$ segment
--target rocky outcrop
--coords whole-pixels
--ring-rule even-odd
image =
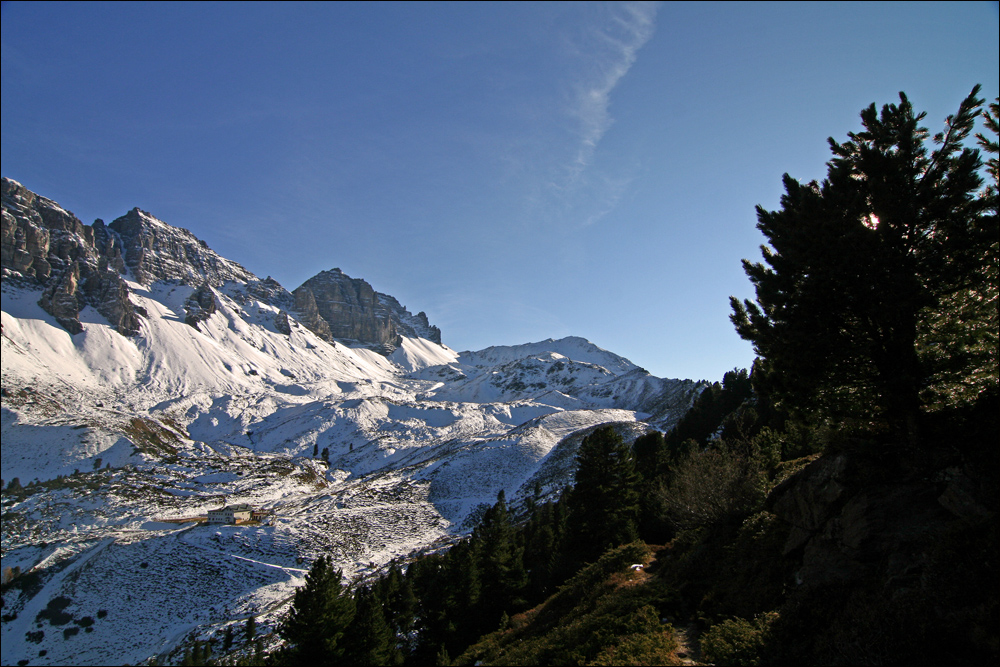
[[[291,335],[291,326],[288,314],[285,310],[281,310],[274,316],[274,326],[277,331],[285,335]]]
[[[339,339],[358,342],[388,353],[399,347],[402,335],[426,338],[440,344],[441,336],[439,328],[429,325],[426,314],[422,312],[414,316],[393,297],[377,292],[364,280],[350,278],[339,269],[335,268],[316,275],[294,291],[294,308],[301,323],[326,340]]]
[[[297,305],[301,299],[307,304],[310,298],[315,305],[315,313],[328,325],[331,337],[356,341],[374,346],[395,349],[401,342],[395,324],[380,305],[376,292],[367,282],[361,279],[352,279],[336,268],[329,271],[325,271],[311,278],[293,292]]]
[[[0,230],[0,257],[4,279],[28,280],[42,288],[41,307],[73,334],[84,330],[78,315],[84,307],[93,306],[122,334],[137,334],[143,310],[132,303],[127,279],[145,285],[166,280],[197,287],[185,304],[185,322],[196,328],[217,310],[219,289],[242,304],[255,300],[281,309],[273,322],[278,332],[291,333],[290,311],[304,325],[326,341],[343,340],[364,344],[388,355],[401,344],[401,336],[421,337],[441,344],[441,334],[422,311],[414,316],[392,296],[376,292],[365,280],[350,278],[337,269],[320,273],[290,293],[271,277],[261,280],[235,262],[222,258],[188,230],[169,225],[137,207],[107,225],[99,218],[89,227],[50,199],[42,197],[5,177],[2,186],[2,226]],[[245,285],[232,289],[222,287],[229,282]]]
[[[125,215],[114,220],[109,227],[120,237],[124,252],[124,260],[131,276],[138,283],[148,285],[156,281],[176,279],[188,284],[200,284],[207,281],[212,287],[218,287],[230,280],[245,282],[257,280],[254,275],[235,262],[222,258],[188,230],[171,226],[157,219],[147,212],[134,208]]]
[[[769,508],[791,527],[783,552],[801,559],[795,581],[807,588],[851,584],[871,575],[894,586],[919,581],[931,551],[939,540],[960,525],[981,525],[993,518],[995,512],[981,502],[974,474],[958,465],[915,480],[875,476],[870,462],[860,462],[857,454],[838,453],[822,456],[774,489],[768,500]]]
[[[206,320],[217,311],[216,296],[214,291],[207,281],[196,290],[189,296],[185,303],[185,323],[197,329],[199,323]]]
[[[40,299],[39,304],[44,310],[55,317],[58,322],[72,334],[79,333],[84,329],[78,319],[81,308],[78,290],[80,274],[78,262],[73,262],[68,269],[52,280]]]
[[[297,319],[307,328],[324,340],[333,341],[333,336],[330,327],[326,320],[320,315],[313,292],[308,289],[302,289],[301,287],[293,292],[294,300],[294,309],[297,314]]]
[[[382,293],[377,293],[378,300],[381,307],[380,314],[393,321],[400,335],[414,338],[421,337],[441,345],[441,330],[436,326],[431,325],[425,312],[421,311],[413,315],[393,297]]]
[[[248,281],[245,291],[247,295],[264,303],[267,303],[280,308],[292,308],[294,301],[292,295],[279,283],[269,276],[263,280],[255,279]]]
[[[82,331],[78,313],[89,304],[100,313],[123,335],[133,335],[139,331],[139,318],[143,313],[129,300],[129,290],[119,272],[124,268],[118,240],[99,219],[91,226],[86,226],[72,214],[51,200],[38,196],[15,181],[5,178],[2,182],[2,229],[0,233],[0,263],[5,278],[23,279],[40,285],[44,290],[38,304],[72,334]]]

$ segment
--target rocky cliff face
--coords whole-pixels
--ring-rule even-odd
[[[984,526],[994,519],[995,512],[983,498],[990,484],[976,468],[959,464],[926,475],[895,479],[870,472],[871,462],[859,462],[857,454],[838,453],[824,455],[774,489],[768,500],[772,512],[792,527],[783,549],[785,554],[797,556],[801,564],[796,576],[797,583],[807,588],[853,584],[866,577],[874,576],[885,581],[887,586],[920,586],[934,545],[961,526]]]
[[[2,184],[2,233],[0,239],[0,262],[5,278],[27,280],[41,286],[44,292],[38,304],[72,334],[82,331],[79,314],[88,305],[94,307],[123,335],[135,335],[139,330],[139,319],[144,313],[131,302],[125,276],[145,285],[161,280],[177,280],[200,287],[188,309],[188,322],[195,326],[212,312],[211,288],[232,280],[257,284],[264,292],[276,290],[268,281],[260,281],[238,264],[222,258],[186,230],[173,227],[138,209],[134,209],[108,225],[98,218],[90,227],[51,200],[37,195],[13,180],[4,178]],[[287,292],[277,286],[289,302]]]
[[[133,335],[139,331],[139,317],[144,314],[129,300],[129,290],[121,275],[126,266],[122,256],[120,238],[99,220],[89,227],[54,202],[31,192],[15,181],[5,178],[2,182],[2,226],[0,230],[0,262],[4,278],[28,280],[42,286],[44,291],[39,304],[72,334],[82,330],[78,313],[89,304],[103,315],[122,335]]]
[[[401,335],[426,338],[440,344],[441,340],[440,329],[429,324],[425,313],[412,314],[393,297],[377,292],[364,280],[351,278],[336,267],[312,277],[293,292],[295,309],[301,322],[315,333],[327,340],[344,339],[360,342],[389,353],[401,345]]]
[[[145,285],[162,280],[176,280],[199,287],[186,306],[186,321],[194,327],[214,312],[213,288],[231,280],[245,282],[266,300],[271,298],[285,306],[291,305],[291,296],[272,279],[261,281],[237,263],[222,258],[187,230],[173,227],[136,208],[107,225],[99,218],[90,227],[51,200],[37,195],[13,180],[4,178],[2,184],[2,233],[0,237],[0,264],[5,278],[30,281],[44,288],[38,304],[72,334],[82,331],[79,314],[88,305],[94,307],[123,335],[133,335],[139,332],[139,318],[145,314],[132,303],[126,277]]]
[[[216,291],[228,281],[245,284],[241,299],[255,299],[282,309],[273,324],[279,331],[290,332],[289,313],[295,314],[302,324],[329,342],[335,339],[354,341],[388,354],[401,345],[401,336],[422,337],[440,344],[441,334],[422,311],[414,316],[392,296],[376,292],[365,280],[350,278],[338,269],[322,272],[291,293],[270,277],[261,280],[235,262],[222,258],[188,230],[171,226],[136,207],[107,225],[99,219],[89,226],[51,200],[35,194],[17,182],[4,177],[2,184],[2,233],[0,255],[4,279],[25,280],[40,286],[44,292],[38,304],[73,334],[83,330],[78,316],[85,306],[93,306],[123,335],[136,335],[143,312],[131,302],[127,279],[144,285],[171,280],[197,287],[185,305],[185,322],[196,328],[216,310]]]
[[[185,306],[185,323],[197,329],[199,323],[206,320],[217,311],[216,295],[214,291],[206,280],[195,292],[194,291],[186,301]]]
[[[200,284],[206,282],[215,288],[230,280],[244,282],[258,280],[255,276],[237,263],[221,257],[187,230],[166,224],[148,213],[135,208],[115,220],[108,227],[119,236],[124,252],[124,260],[134,281],[147,285],[160,280],[178,279],[187,284]]]
[[[400,334],[409,337],[420,337],[441,344],[441,330],[436,326],[430,325],[427,315],[422,311],[413,315],[393,297],[382,293],[377,293],[378,300],[383,309],[387,312],[387,316],[393,320]]]

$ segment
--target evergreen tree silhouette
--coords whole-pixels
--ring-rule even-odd
[[[938,147],[929,152],[925,146],[928,135],[907,97],[900,92],[900,104],[885,105],[879,113],[873,104],[861,112],[862,129],[843,144],[829,140],[833,156],[823,183],[802,184],[786,174],[780,211],[757,209],[759,230],[765,235],[764,263],[743,262],[745,270],[756,290],[756,302],[731,300],[733,322],[740,336],[752,342],[762,364],[760,388],[790,413],[882,423],[897,444],[914,446],[920,443],[920,416],[925,393],[935,376],[933,355],[924,346],[929,322],[957,295],[979,290],[995,295],[997,285],[986,278],[997,267],[997,216],[989,215],[990,199],[980,195],[982,165],[978,150],[964,146],[983,101],[976,86],[934,140]],[[996,327],[996,301],[967,327]]]
[[[297,664],[335,664],[344,658],[344,635],[355,614],[354,602],[342,580],[342,571],[334,569],[330,558],[322,555],[313,565],[306,577],[306,584],[295,591],[291,608],[278,632],[289,644],[287,658]]]
[[[635,469],[632,451],[613,428],[605,425],[584,438],[577,455],[577,468],[575,484],[567,499],[569,507],[567,531],[569,552],[567,556],[576,563],[593,562],[609,548],[636,540],[638,536],[637,525],[639,512],[638,475]]]

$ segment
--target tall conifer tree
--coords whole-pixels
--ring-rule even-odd
[[[289,642],[287,659],[294,664],[335,664],[344,658],[344,635],[355,614],[354,603],[346,586],[342,585],[342,571],[333,569],[332,559],[322,555],[313,565],[306,577],[306,584],[296,590],[291,608],[278,633]]]
[[[388,665],[400,662],[396,660],[395,635],[384,616],[381,603],[370,589],[362,587],[355,594],[356,612],[344,639],[345,649],[345,660],[347,664],[363,666]]]
[[[567,532],[571,559],[581,563],[596,560],[606,549],[635,540],[638,536],[637,525],[639,512],[638,475],[635,468],[631,449],[613,428],[604,425],[584,438],[577,455],[577,469],[574,487],[568,497],[569,511]]]
[[[397,637],[405,640],[413,630],[418,603],[410,577],[405,577],[398,563],[392,562],[385,576],[379,578],[374,585],[373,592],[382,605],[386,620],[392,628]]]
[[[506,505],[505,494],[502,489],[498,494],[497,501],[484,515],[473,535],[477,548],[481,586],[480,602],[483,631],[493,630],[504,611],[514,611],[514,607],[523,601],[523,595],[527,580],[523,562],[523,551],[517,544],[515,530]]]
[[[983,282],[984,271],[996,263],[997,218],[987,215],[988,201],[977,194],[982,185],[979,151],[964,146],[982,102],[977,85],[934,140],[938,147],[927,153],[927,130],[919,125],[926,114],[916,114],[903,92],[898,105],[885,105],[879,115],[874,104],[861,112],[863,131],[851,134],[844,144],[829,140],[833,155],[825,181],[803,185],[786,174],[780,211],[767,211],[758,206],[758,227],[769,241],[762,249],[766,264],[744,261],[744,267],[756,289],[756,302],[732,300],[734,324],[742,337],[752,342],[762,362],[762,388],[784,407],[800,413],[818,413],[836,419],[852,416],[886,425],[898,443],[918,444],[921,407],[934,374],[922,345],[923,325],[955,295],[971,288],[990,289]]]

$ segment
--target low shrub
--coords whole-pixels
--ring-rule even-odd
[[[731,452],[714,449],[705,452],[693,453],[680,461],[674,466],[669,484],[661,490],[662,501],[669,523],[678,531],[687,530],[735,520],[740,520],[756,511],[763,503],[767,490],[766,474],[758,461],[735,455]]]
[[[771,632],[771,626],[779,616],[776,612],[759,615],[752,621],[737,617],[715,625],[704,633],[700,642],[703,658],[710,663],[729,665],[739,664],[753,666],[763,664],[764,658]]]
[[[681,663],[675,654],[678,644],[673,635],[673,628],[669,625],[665,625],[662,630],[646,633],[637,633],[625,636],[615,645],[606,648],[599,653],[590,664],[595,665],[675,665]]]
[[[57,626],[65,625],[74,620],[72,615],[64,611],[72,602],[70,598],[64,596],[60,596],[50,600],[45,608],[38,613],[36,617],[36,621],[48,620],[52,626]]]

